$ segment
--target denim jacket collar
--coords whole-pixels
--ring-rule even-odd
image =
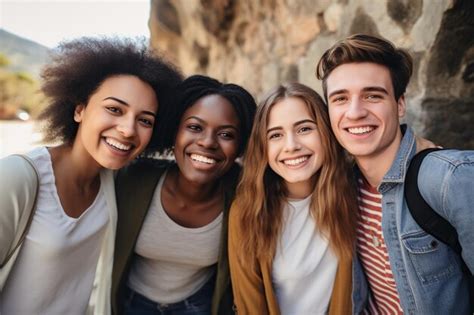
[[[403,183],[405,179],[406,172],[409,165],[410,160],[416,152],[416,146],[415,137],[412,129],[405,124],[402,124],[400,127],[402,131],[403,136],[396,156],[389,170],[383,178],[381,183],[378,188],[379,192],[382,193],[386,191],[391,188],[395,184]]]

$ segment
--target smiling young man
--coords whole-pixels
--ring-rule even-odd
[[[406,173],[411,159],[420,149],[411,128],[399,122],[406,110],[405,90],[412,73],[412,59],[408,53],[384,39],[367,35],[357,34],[338,42],[323,55],[317,66],[317,77],[323,81],[324,95],[328,104],[331,126],[340,144],[354,157],[358,171],[359,217],[357,224],[357,255],[353,270],[353,311],[357,314],[365,310],[373,314],[450,314],[468,314],[470,309],[468,275],[462,268],[463,259],[471,274],[474,270],[474,185],[474,151],[444,150],[431,153],[426,157],[420,169],[418,184],[422,196],[433,209],[456,229],[462,249],[462,258],[449,247],[424,231],[414,220],[407,206],[404,191]]]

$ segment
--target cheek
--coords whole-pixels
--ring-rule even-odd
[[[325,155],[322,149],[320,147],[319,149],[316,163],[319,169],[325,162]]]
[[[143,138],[144,146],[146,147],[149,143],[152,137],[153,133],[153,128],[150,129],[145,132],[144,133]]]
[[[271,169],[275,171],[276,165],[277,161],[276,163],[278,152],[278,150],[276,146],[274,145],[268,145],[267,148],[267,156],[268,164]]]
[[[225,153],[228,159],[233,161],[234,160],[238,157],[238,145],[230,145],[224,149],[225,151]]]
[[[328,114],[331,122],[337,118],[338,114],[338,110],[334,106],[330,106],[328,109]]]
[[[273,145],[269,143],[267,143],[266,148],[266,152],[267,150],[266,155],[267,159],[269,162],[273,160],[273,157],[275,153],[274,154],[275,149]]]
[[[270,151],[268,151],[267,158],[268,159],[267,162],[267,168],[271,169],[273,171],[278,174],[274,160],[272,159]]]
[[[187,138],[185,133],[181,130],[178,130],[177,134],[176,132],[176,136],[174,142],[174,147],[173,151],[176,153],[177,151],[178,153],[184,148],[185,144]]]

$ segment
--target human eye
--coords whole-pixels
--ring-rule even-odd
[[[311,132],[314,128],[314,127],[307,125],[305,126],[301,126],[297,131],[297,133],[301,134],[305,134]]]
[[[273,133],[270,133],[268,136],[269,141],[270,140],[274,140],[278,139],[282,137],[282,134],[277,132]]]
[[[366,99],[370,101],[377,101],[383,98],[384,97],[380,94],[376,93],[371,93],[366,95]]]
[[[190,124],[186,126],[187,129],[193,132],[198,132],[202,131],[202,127],[198,124]]]
[[[117,106],[107,106],[105,107],[108,112],[113,114],[117,115],[122,113],[122,110]]]
[[[235,139],[235,136],[233,132],[227,131],[221,131],[219,134],[219,136],[226,140],[231,140]]]
[[[344,95],[336,95],[332,97],[331,96],[330,103],[335,104],[340,104],[344,103],[347,99],[348,98]]]
[[[146,127],[150,127],[149,128],[153,127],[154,123],[154,120],[147,118],[139,118],[140,123]]]

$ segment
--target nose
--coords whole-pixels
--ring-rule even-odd
[[[202,132],[199,138],[197,144],[205,148],[211,149],[215,149],[217,146],[216,136],[215,136],[213,132],[209,131],[210,132]]]
[[[133,117],[129,117],[123,116],[118,123],[117,128],[117,129],[124,137],[129,138],[134,136],[136,132],[135,125],[135,118]]]
[[[293,134],[287,134],[287,135],[285,138],[285,145],[284,150],[287,152],[292,152],[301,149],[301,146],[298,140],[297,135]]]
[[[360,100],[358,96],[354,96],[351,100],[349,104],[348,109],[346,113],[346,117],[349,119],[353,120],[357,120],[365,117],[368,113],[364,105],[363,101]]]

